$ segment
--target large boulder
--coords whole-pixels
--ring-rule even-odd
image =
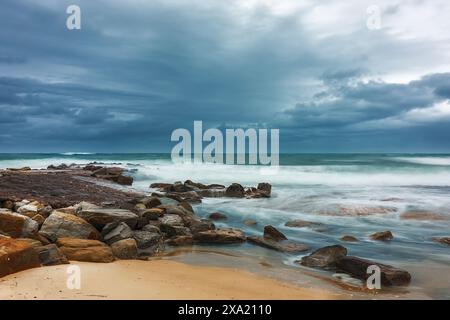
[[[270,225],[268,225],[264,227],[264,232],[263,234],[264,238],[269,239],[276,241],[288,240],[287,239],[287,237],[282,233],[274,227]]]
[[[244,234],[241,230],[235,229],[218,229],[216,230],[212,230],[197,232],[194,236],[194,241],[200,243],[223,244],[240,243],[245,242],[246,238]]]
[[[139,249],[144,249],[152,247],[157,245],[160,241],[162,237],[161,234],[155,232],[151,232],[142,230],[137,230],[133,232],[133,237],[135,240]]]
[[[255,236],[247,237],[248,242],[262,247],[274,250],[287,253],[296,253],[303,252],[309,250],[309,249],[306,245],[292,241],[288,240],[284,240],[278,241],[268,238]]]
[[[160,224],[159,226],[160,230],[170,236],[173,236],[177,234],[177,228],[184,227],[184,223],[182,218],[179,215],[175,214],[167,214],[160,218],[159,219]]]
[[[138,251],[137,244],[135,239],[124,239],[113,243],[111,246],[112,251],[115,257],[119,259],[136,259],[138,255]]]
[[[227,187],[225,192],[225,196],[229,197],[242,198],[245,196],[245,191],[242,185],[241,185],[237,183],[234,183]]]
[[[124,222],[134,229],[139,219],[139,216],[132,212],[128,210],[121,209],[103,208],[90,208],[92,209],[82,210],[76,214],[91,224],[98,229],[102,229],[106,224],[113,222]]]
[[[126,223],[122,222],[121,222],[113,229],[106,234],[105,234],[103,238],[106,243],[110,245],[118,241],[130,238],[134,237],[133,236],[133,231]]]
[[[315,251],[309,255],[304,257],[300,261],[301,265],[309,267],[322,268],[332,268],[336,266],[336,262],[341,258],[347,255],[347,250],[345,247],[338,245],[334,245],[330,246],[326,246]]]
[[[40,266],[40,263],[38,254],[35,250],[32,245],[24,241],[20,241],[15,239],[10,238],[6,238],[0,237],[0,277],[17,272],[28,269],[38,267]]]
[[[346,256],[336,260],[336,267],[344,272],[348,273],[357,278],[365,280],[372,274],[366,272],[370,266],[375,265],[379,267],[381,272],[381,283],[386,286],[402,286],[407,285],[411,282],[411,277],[410,273],[405,270],[396,268],[395,267],[356,257],[350,256]]]
[[[40,246],[34,249],[38,252],[39,258],[41,265],[46,266],[65,264],[68,264],[69,262],[66,257],[58,247],[54,244],[48,244],[50,245]]]
[[[211,230],[215,230],[215,226],[214,223],[209,220],[205,219],[192,218],[187,225],[189,228],[192,234],[195,234],[199,232]]]
[[[8,235],[14,238],[25,237],[31,237],[37,234],[39,225],[37,222],[26,216],[7,210],[0,210],[0,232]]]
[[[266,195],[268,197],[272,196],[271,195],[271,193],[272,187],[270,183],[259,183],[257,187],[257,188],[261,193]]]
[[[53,211],[53,213],[47,218],[43,224],[39,233],[54,242],[59,238],[69,237],[70,238],[91,239],[98,240],[101,238],[99,232],[90,224],[83,219],[77,216],[70,214],[57,211]]]
[[[90,262],[97,262],[106,263],[114,261],[114,257],[111,248],[105,244],[97,240],[78,239],[68,238],[59,238],[56,243],[60,249],[63,254],[70,260]]]

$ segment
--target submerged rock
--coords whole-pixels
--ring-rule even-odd
[[[257,221],[253,220],[245,220],[243,223],[247,226],[252,226],[257,225]]]
[[[330,246],[326,246],[315,251],[309,255],[304,257],[299,261],[301,265],[309,267],[322,268],[332,268],[336,266],[337,260],[347,255],[347,249],[340,245],[334,245]]]
[[[383,231],[381,232],[377,232],[371,235],[370,234],[370,238],[373,240],[380,241],[389,241],[393,239],[394,238],[392,233],[390,232],[392,231]]]
[[[359,240],[355,237],[351,235],[345,235],[340,238],[341,241],[352,242],[358,242]]]
[[[226,220],[227,218],[228,217],[224,214],[219,212],[214,212],[209,215],[209,219],[214,220]]]
[[[293,228],[302,228],[307,227],[317,231],[324,231],[326,228],[324,224],[323,223],[315,222],[308,221],[299,219],[294,219],[296,220],[291,220],[285,223],[285,226]]]
[[[282,233],[274,227],[270,225],[268,225],[264,227],[264,232],[263,234],[264,238],[269,239],[276,241],[287,240],[287,237]]]
[[[250,243],[274,250],[287,253],[296,253],[303,252],[309,250],[309,249],[306,245],[292,241],[288,240],[275,241],[275,240],[268,238],[253,236],[247,237],[247,241]]]
[[[434,237],[433,236],[432,241],[443,244],[448,245],[450,245],[450,237]]]
[[[400,219],[405,220],[411,220],[428,221],[450,220],[450,217],[431,212],[425,211],[408,211],[406,212],[405,212],[400,215]]]

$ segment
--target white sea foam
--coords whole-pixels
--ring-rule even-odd
[[[394,157],[396,158],[392,158],[392,160],[402,162],[403,162],[426,165],[445,166],[450,166],[450,157]]]

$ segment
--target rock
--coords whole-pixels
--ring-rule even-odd
[[[10,210],[13,210],[14,206],[14,202],[11,200],[6,199],[6,200],[1,201],[1,205],[0,207],[3,208]]]
[[[227,220],[227,216],[225,214],[218,212],[214,212],[209,215],[209,219],[214,220]]]
[[[60,249],[63,254],[70,260],[89,262],[99,262],[106,263],[114,261],[114,257],[111,248],[105,244],[97,240],[78,239],[68,238],[59,238],[56,243]]]
[[[142,211],[147,209],[148,208],[144,205],[146,204],[140,203],[139,203],[135,205],[134,209],[137,211]]]
[[[138,201],[141,203],[145,205],[148,209],[156,207],[162,204],[160,200],[156,197],[150,196],[152,197],[146,197]]]
[[[160,234],[161,233],[160,229],[156,226],[151,224],[148,224],[141,228],[143,229],[140,230],[154,233],[156,233]]]
[[[407,211],[409,212],[405,212],[400,215],[400,219],[405,220],[411,220],[428,221],[450,220],[450,217],[438,214],[432,212],[422,211]]]
[[[58,265],[63,264],[68,264],[69,262],[66,257],[61,251],[55,244],[48,244],[50,245],[40,246],[34,249],[38,252],[39,258],[41,265],[46,266]]]
[[[83,219],[77,216],[57,211],[53,211],[53,213],[47,218],[43,224],[39,233],[40,234],[54,242],[59,238],[67,238],[92,239],[97,240],[101,238],[99,232],[90,224]]]
[[[179,205],[185,209],[186,210],[192,213],[194,213],[194,209],[192,208],[191,204],[185,201],[182,202],[181,201]]]
[[[391,232],[389,231],[385,231],[381,232],[378,232],[371,235],[370,234],[370,238],[373,240],[380,241],[389,241],[393,239],[393,236]]]
[[[175,206],[179,204],[179,201],[176,200],[168,197],[163,197],[159,198],[159,199],[161,203],[161,205],[170,205]]]
[[[42,215],[38,214],[37,214],[30,218],[33,220],[37,222],[39,226],[42,226],[45,221],[45,219]]]
[[[147,220],[147,221],[152,220],[157,220],[164,215],[164,209],[160,208],[150,208],[152,209],[147,209],[141,212],[141,216]]]
[[[257,187],[257,189],[263,192],[269,197],[271,196],[271,191],[272,187],[270,183],[259,183]]]
[[[30,171],[31,169],[31,168],[27,166],[28,167],[14,168],[6,168],[6,170],[11,171]]]
[[[184,192],[193,191],[194,189],[188,185],[182,183],[178,181],[177,181],[167,189],[166,190],[170,192]]]
[[[24,205],[18,208],[17,211],[18,213],[23,214],[29,216],[26,214],[32,212],[30,213],[37,214],[38,212],[38,207],[36,205],[32,204],[26,204],[28,205]]]
[[[99,208],[94,209],[81,210],[76,214],[91,224],[98,229],[102,228],[107,224],[113,222],[124,222],[128,224],[131,228],[135,228],[139,218],[139,216],[132,212],[128,210],[121,209]]]
[[[23,241],[19,241],[11,238],[0,238],[0,277],[1,277],[24,270],[32,268],[39,267],[40,265],[38,254],[33,247],[33,246],[28,243]]]
[[[225,191],[225,196],[230,197],[243,198],[245,195],[245,191],[241,184],[236,183],[232,183]]]
[[[355,237],[350,235],[345,235],[340,238],[341,241],[352,242],[356,242],[360,241]]]
[[[87,165],[84,167],[83,166],[83,170],[90,171],[96,171],[104,167],[92,164],[89,164]]]
[[[111,245],[115,242],[125,239],[134,237],[133,236],[133,231],[126,223],[122,222],[121,222],[113,229],[104,236],[104,240],[107,244]]]
[[[296,253],[306,251],[310,249],[306,245],[292,241],[288,240],[275,241],[275,240],[268,238],[253,236],[247,238],[247,242],[264,247],[270,249],[282,252],[291,253]]]
[[[179,236],[171,238],[166,241],[166,243],[172,246],[185,246],[192,245],[194,241],[192,234],[187,236]]]
[[[160,222],[162,227],[164,225],[173,226],[184,226],[182,218],[178,215],[174,214],[167,214],[157,220],[161,221]]]
[[[310,228],[324,227],[324,224],[316,222],[307,221],[299,219],[294,219],[296,220],[292,220],[285,223],[285,226],[295,228],[312,227]]]
[[[168,183],[152,183],[150,186],[150,188],[160,189],[165,190],[172,186],[172,184]]]
[[[360,279],[366,280],[371,274],[367,272],[368,267],[372,265],[376,265],[380,268],[381,274],[381,283],[386,286],[401,286],[408,285],[411,280],[411,275],[405,270],[400,269],[387,265],[382,264],[372,261],[356,257],[350,256],[346,256],[337,260],[336,263],[337,268],[356,277]]]
[[[217,189],[211,188],[213,189],[209,189],[199,190],[195,192],[201,197],[214,198],[225,197],[226,195],[226,190],[222,189]]]
[[[102,208],[97,205],[91,203],[89,202],[83,201],[72,207],[76,210],[75,211],[74,214],[79,213],[77,212],[88,210],[97,209]],[[73,213],[71,212],[65,212],[68,213]]]
[[[448,245],[450,245],[450,237],[434,237],[433,236],[432,241],[443,244]]]
[[[43,245],[41,241],[35,239],[27,238],[16,238],[17,241],[20,241],[25,242],[29,244],[34,248],[37,248],[42,246]]]
[[[145,249],[153,246],[159,244],[157,243],[161,240],[161,236],[159,233],[151,232],[141,230],[137,230],[133,232],[133,237],[136,241],[138,249]]]
[[[309,255],[304,257],[300,260],[300,264],[304,266],[316,268],[335,268],[337,260],[347,255],[347,249],[340,245],[333,245],[331,246],[327,246],[319,249],[315,251]]]
[[[200,219],[202,220],[196,219],[192,219],[188,225],[189,228],[192,234],[195,234],[199,232],[211,230],[215,230],[215,225],[210,220]]]
[[[194,241],[200,243],[223,244],[240,243],[245,242],[246,239],[244,234],[241,230],[235,229],[218,229],[216,230],[211,230],[198,232],[194,234]]]
[[[119,184],[124,185],[126,185],[131,186],[133,183],[133,178],[129,176],[121,175],[119,175],[114,181]]]
[[[321,210],[316,213],[321,215],[342,216],[367,216],[379,214],[386,214],[396,212],[397,208],[393,207],[377,206],[372,207],[364,206],[347,206],[339,205],[335,207],[328,210]]]
[[[126,259],[136,259],[138,255],[138,251],[137,244],[135,239],[129,238],[131,239],[125,239],[115,242],[111,245],[111,249],[113,253],[116,258],[125,260]]]
[[[276,241],[287,240],[287,238],[284,234],[279,231],[274,227],[270,225],[268,225],[264,227],[264,235],[263,233],[264,238],[269,239]]]
[[[252,226],[257,225],[257,221],[253,220],[246,220],[245,219],[244,224],[248,226]]]
[[[6,211],[0,211],[0,232],[8,235],[14,238],[25,237],[30,237],[36,234],[39,226],[37,222],[28,217],[14,212]]]
[[[46,206],[38,210],[38,214],[44,217],[45,218],[46,218],[52,213],[53,209],[51,206]],[[58,211],[60,211],[59,209]]]
[[[65,170],[69,169],[69,166],[66,164],[63,163],[59,165],[54,166],[56,165],[49,165],[47,168],[47,170]]]

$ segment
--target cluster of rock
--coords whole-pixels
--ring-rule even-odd
[[[249,187],[245,188],[241,185],[237,183],[234,183],[227,187],[220,184],[209,184],[207,185],[189,180],[186,180],[184,183],[180,181],[173,183],[154,183],[150,185],[150,188],[157,189],[158,192],[162,192],[165,196],[181,201],[187,201],[193,203],[201,202],[202,197],[211,197],[215,198],[220,197],[243,198],[270,198],[272,186],[268,183],[259,183],[257,187]]]

